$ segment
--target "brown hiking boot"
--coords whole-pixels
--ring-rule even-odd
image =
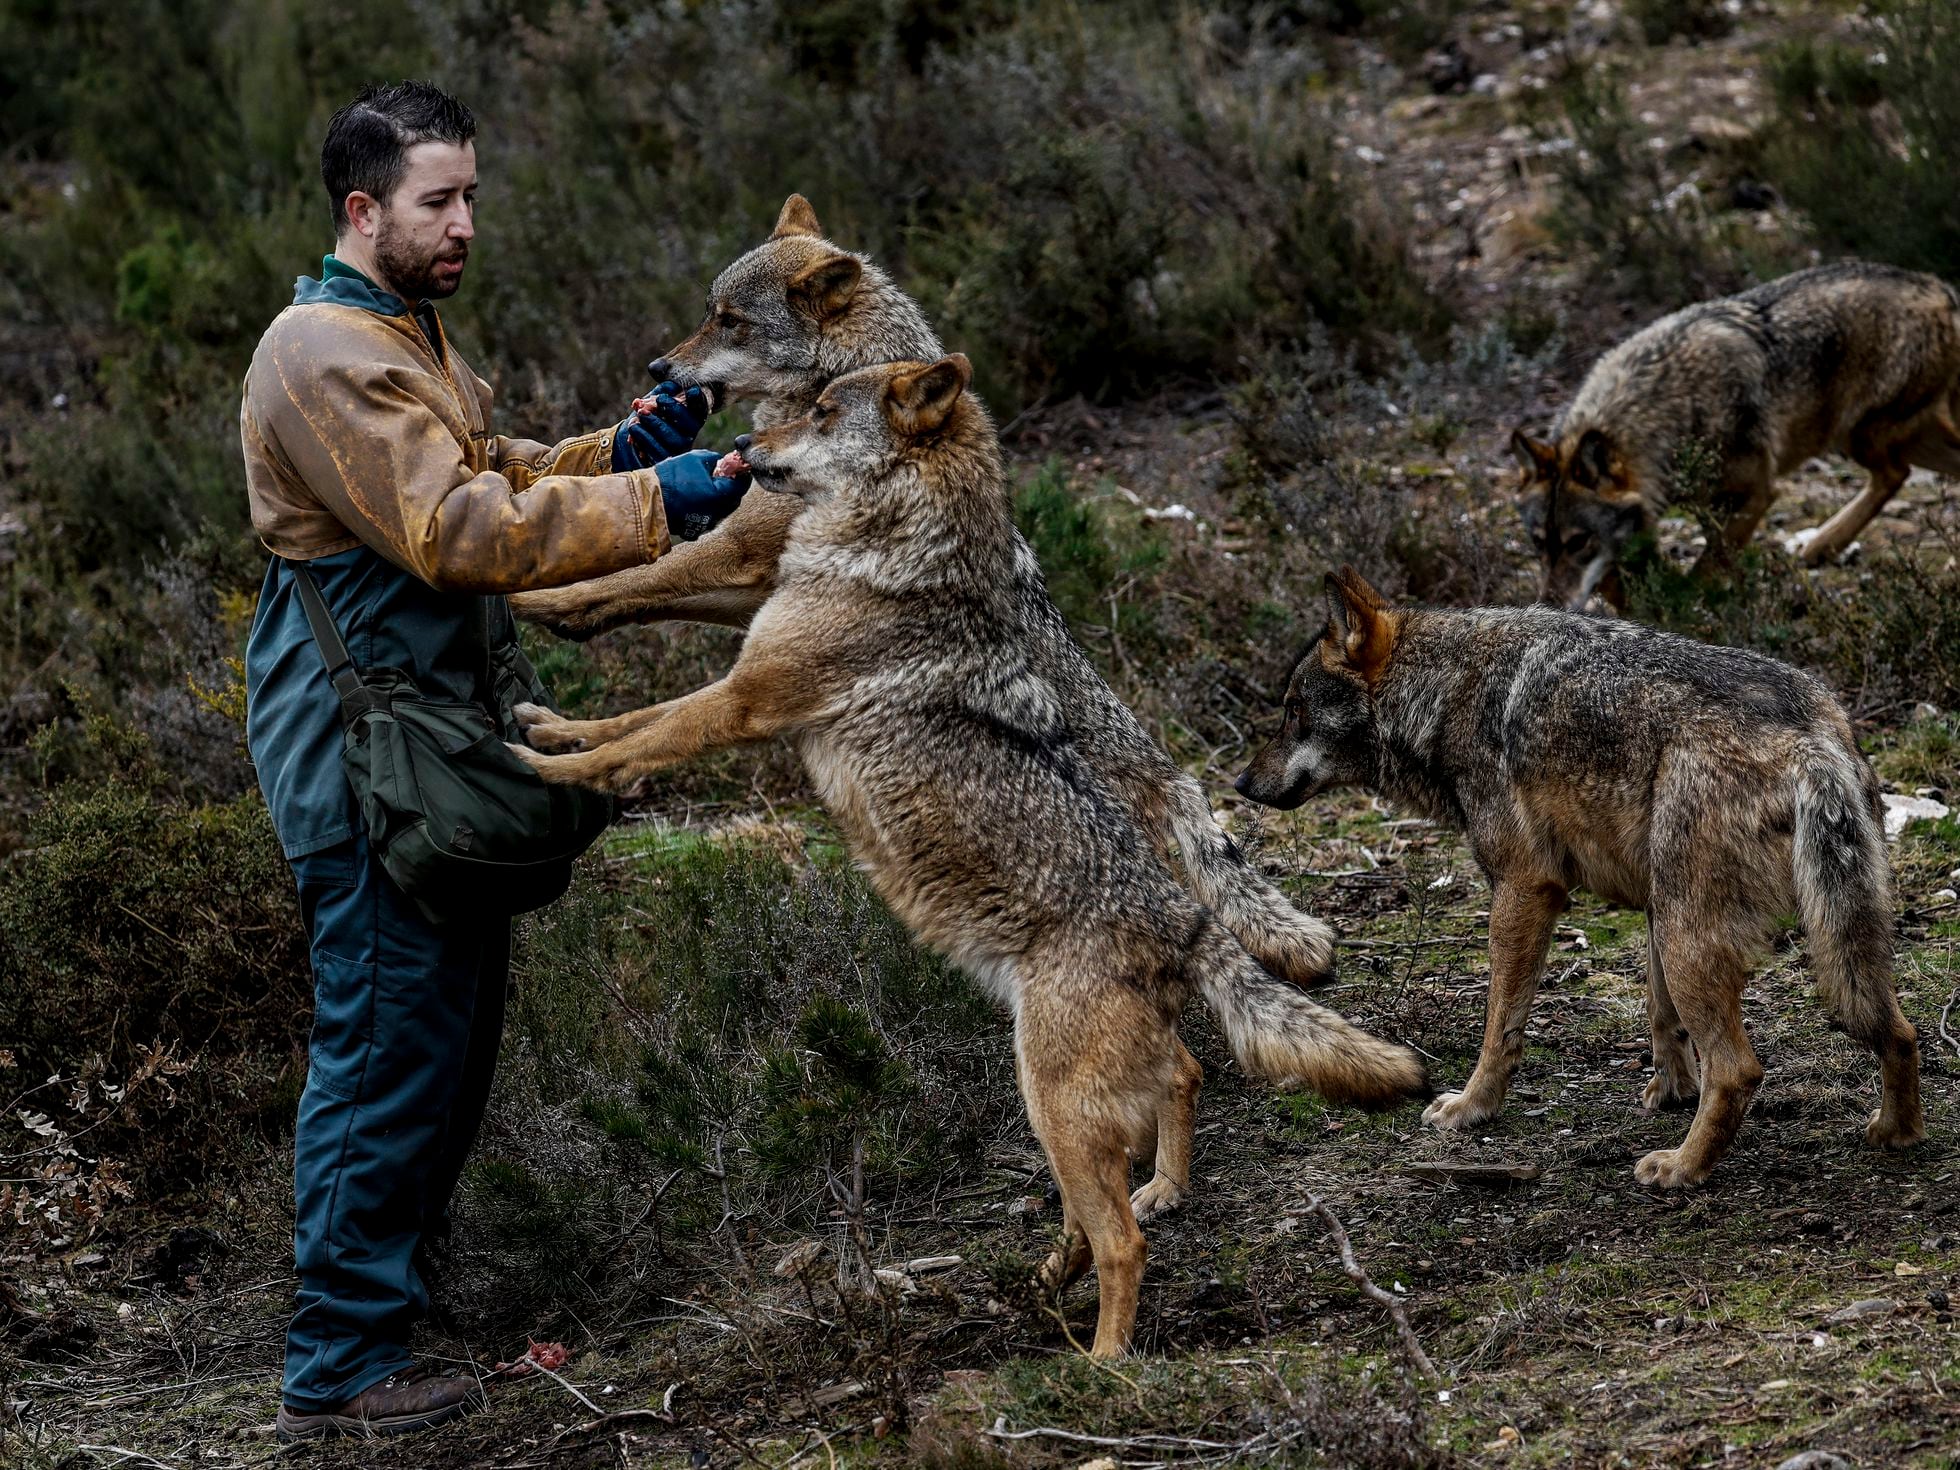
[[[426,1365],[417,1365],[380,1381],[344,1403],[329,1409],[314,1411],[282,1405],[276,1419],[276,1436],[281,1443],[335,1436],[365,1438],[406,1433],[434,1427],[483,1406],[481,1389],[473,1378],[441,1373]]]

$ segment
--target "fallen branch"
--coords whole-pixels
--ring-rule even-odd
[[[1960,988],[1956,990],[1943,1007],[1940,1014],[1938,1026],[1940,1037],[1960,1056],[1960,1042],[1948,1028],[1948,1017],[1957,1002],[1960,1002]]]
[[[1349,1238],[1339,1218],[1310,1190],[1307,1195],[1308,1209],[1319,1217],[1327,1227],[1337,1246],[1344,1271],[1365,1296],[1381,1305],[1392,1319],[1407,1355],[1418,1371],[1434,1379],[1443,1380],[1443,1376],[1423,1349],[1412,1328],[1401,1299],[1377,1286],[1358,1263]]]

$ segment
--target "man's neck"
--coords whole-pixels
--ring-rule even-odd
[[[332,257],[343,266],[358,272],[378,289],[396,296],[412,309],[420,304],[419,299],[407,297],[383,274],[371,243],[357,233],[337,238]]]

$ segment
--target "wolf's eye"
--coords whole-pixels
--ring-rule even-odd
[[[1584,550],[1591,539],[1588,533],[1581,531],[1574,531],[1566,534],[1562,539],[1561,548],[1567,555],[1575,555]]]
[[[818,403],[813,409],[811,414],[812,422],[820,425],[834,416],[834,411],[828,404]]]
[[[717,325],[728,330],[734,330],[743,324],[742,319],[734,314],[725,310],[717,313],[716,317]]]

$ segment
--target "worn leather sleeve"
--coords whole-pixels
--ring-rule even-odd
[[[504,474],[517,489],[524,489],[537,480],[554,475],[596,476],[611,473],[612,447],[616,425],[548,445],[519,437],[493,435],[486,440],[491,467]],[[492,394],[488,384],[470,372],[483,423],[490,423]]]
[[[282,376],[269,413],[280,450],[301,480],[341,522],[375,550],[440,589],[496,593],[555,586],[637,566],[662,554],[670,545],[657,479],[651,470],[614,474],[595,471],[598,434],[548,447],[524,441],[479,438],[474,448],[486,468],[474,470],[465,448],[474,426],[457,422],[457,400],[445,380],[409,361],[342,358]]]

